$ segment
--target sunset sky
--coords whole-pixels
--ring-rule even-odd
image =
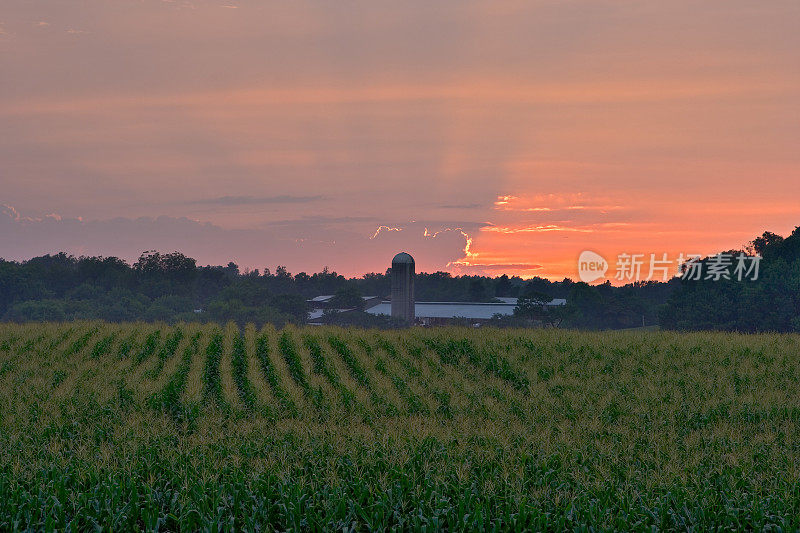
[[[800,3],[796,0],[624,1],[620,0],[364,1],[3,0],[0,9],[0,258],[20,260],[61,250],[78,255],[115,255],[133,261],[143,250],[181,251],[205,264],[237,263],[251,269],[286,265],[292,273],[330,268],[348,276],[385,270],[397,250],[415,255],[418,271],[576,278],[576,260],[583,249],[614,259],[619,253],[710,253],[739,247],[766,229],[785,235],[800,224]]]

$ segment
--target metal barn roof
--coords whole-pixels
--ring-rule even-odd
[[[460,317],[478,319],[489,319],[496,314],[507,315],[513,314],[516,304],[496,303],[473,303],[451,302],[416,302],[415,307],[415,317],[420,318],[451,318]],[[367,310],[367,313],[391,315],[391,302],[383,302]]]
[[[327,302],[332,299],[336,295],[319,295],[306,301],[309,303],[323,303]],[[362,300],[366,300],[365,301],[373,299],[378,298],[378,296],[361,296]]]
[[[512,315],[517,303],[515,298],[513,302],[493,303],[463,302],[415,302],[415,317],[420,318],[453,318],[460,317],[472,319],[491,319],[495,314],[506,315]],[[366,310],[369,313],[376,315],[380,314],[391,315],[391,302],[384,301]],[[546,305],[551,306],[565,305],[566,299],[555,299]]]

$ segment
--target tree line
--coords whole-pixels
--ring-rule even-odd
[[[219,266],[198,266],[196,260],[177,252],[145,251],[133,265],[115,257],[76,257],[63,253],[43,256],[20,262],[0,260],[0,321],[59,321],[79,319],[101,319],[114,322],[131,321],[209,321],[284,325],[305,323],[308,309],[306,300],[319,295],[335,295],[340,306],[358,308],[361,296],[387,297],[390,292],[390,270],[349,279],[326,268],[321,272],[292,274],[285,268],[241,271],[235,263]],[[659,326],[666,329],[688,330],[765,331],[800,331],[800,227],[786,238],[767,232],[750,242],[744,250],[732,250],[725,253],[762,257],[758,279],[738,281],[731,270],[719,279],[673,279],[667,282],[646,281],[616,287],[608,282],[593,286],[566,278],[558,282],[536,277],[526,280],[516,276],[455,276],[447,272],[419,273],[414,280],[416,301],[463,301],[490,302],[503,297],[519,297],[519,304],[513,316],[493,319],[494,326],[551,326],[596,330]],[[376,327],[392,327],[390,319],[357,312],[344,316],[329,315],[330,323]],[[548,309],[544,304],[554,298],[566,298],[567,306]],[[699,260],[702,265],[713,260],[713,256]]]
[[[730,250],[722,253],[733,257],[743,254],[760,257],[757,278],[740,280],[734,274],[735,265],[730,265],[725,276],[714,279],[684,279],[659,311],[659,322],[663,328],[682,330],[715,330],[749,332],[771,331],[776,332],[800,332],[800,226],[786,238],[767,231],[754,240],[743,250]],[[716,259],[712,256],[698,261],[702,265],[708,265]]]

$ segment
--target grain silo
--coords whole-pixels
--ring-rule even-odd
[[[393,319],[399,320],[413,325],[415,318],[415,310],[414,287],[415,265],[413,257],[407,253],[402,252],[393,257],[391,268],[391,315]]]

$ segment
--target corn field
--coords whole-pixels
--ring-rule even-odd
[[[800,519],[800,336],[649,332],[588,333],[556,330],[424,329],[382,331],[330,328],[264,328],[186,324],[117,324],[76,322],[61,324],[0,324],[0,530],[360,530],[679,529],[798,529]]]

